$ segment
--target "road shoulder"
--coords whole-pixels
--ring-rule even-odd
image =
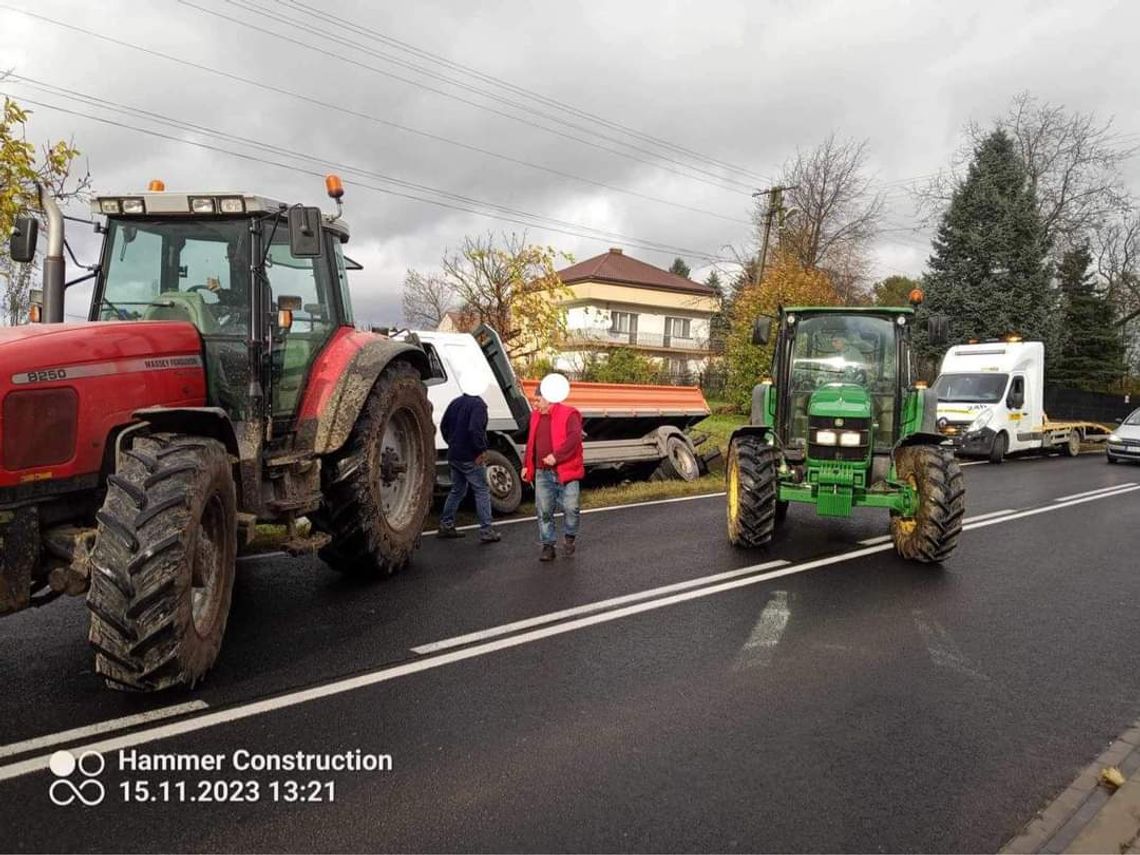
[[[1079,774],[1072,784],[1031,820],[1001,849],[1002,853],[1140,853],[1140,720],[1138,720]],[[1110,767],[1118,768],[1127,780],[1115,793],[1100,783],[1101,771]]]

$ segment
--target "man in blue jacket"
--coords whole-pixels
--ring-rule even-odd
[[[448,447],[447,454],[451,477],[451,487],[440,518],[438,538],[457,538],[465,536],[455,528],[455,513],[470,487],[474,493],[480,529],[479,537],[480,543],[494,543],[502,538],[492,525],[492,512],[486,465],[488,409],[481,396],[487,389],[490,378],[483,372],[476,369],[470,369],[459,376],[459,385],[463,394],[450,402],[440,423],[441,434]]]

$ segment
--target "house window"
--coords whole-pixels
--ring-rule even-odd
[[[616,333],[636,333],[637,329],[637,314],[628,312],[614,311],[611,314],[611,326],[610,331]]]
[[[667,317],[665,320],[665,333],[667,338],[687,339],[691,338],[691,320],[686,318]]]

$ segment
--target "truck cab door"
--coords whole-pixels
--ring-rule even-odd
[[[1027,404],[1028,400],[1027,377],[1019,373],[1012,376],[1004,404],[1007,410],[1007,419],[1009,426],[1009,449],[1027,448],[1036,445],[1031,434],[1036,430]]]

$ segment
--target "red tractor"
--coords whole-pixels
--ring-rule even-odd
[[[432,414],[425,387],[433,369],[422,347],[354,329],[343,248],[349,230],[340,217],[341,182],[331,175],[327,182],[337,215],[244,193],[176,193],[153,181],[148,192],[95,198],[94,212],[106,218],[100,262],[85,279],[94,279],[88,324],[63,324],[64,232],[60,209],[41,192],[48,238],[43,291],[27,325],[0,331],[0,615],[47,602],[62,593],[86,594],[96,671],[113,687],[150,691],[200,680],[218,656],[230,608],[236,557],[261,522],[287,526],[287,552],[318,551],[336,571],[388,575],[410,559],[431,501],[434,467]],[[11,257],[23,263],[34,259],[38,221],[21,216],[11,238]]]

